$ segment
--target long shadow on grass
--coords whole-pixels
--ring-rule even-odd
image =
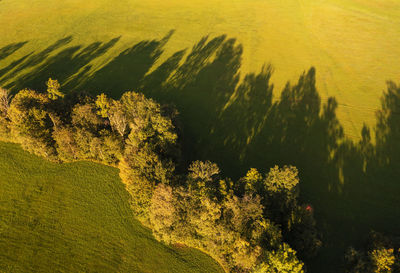
[[[163,52],[163,48],[174,32],[170,31],[165,37],[159,40],[149,40],[142,41],[125,50],[103,67],[92,74],[84,78],[78,77],[66,85],[93,93],[105,92],[116,98],[120,97],[123,92],[130,90],[138,90],[141,82],[146,74],[158,59]]]
[[[6,58],[14,53],[22,47],[27,43],[29,42],[27,41],[23,41],[25,42],[14,43],[7,45],[2,48],[0,48],[0,61]]]
[[[270,64],[263,66],[259,72],[241,75],[242,46],[233,39],[229,39],[224,35],[212,38],[206,36],[191,48],[175,52],[162,63],[157,63],[173,32],[169,32],[163,39],[142,41],[124,50],[119,55],[96,71],[91,71],[90,62],[99,57],[114,46],[118,38],[105,43],[98,42],[85,47],[68,47],[49,58],[49,54],[61,43],[57,43],[42,52],[17,60],[12,73],[35,64],[35,69],[12,82],[9,87],[18,88],[25,86],[36,88],[43,86],[49,76],[59,79],[64,90],[83,90],[93,93],[106,92],[117,99],[124,91],[131,90],[143,92],[161,102],[174,104],[181,113],[183,149],[186,164],[197,159],[207,159],[217,162],[228,176],[236,178],[252,166],[264,171],[275,165],[293,164],[300,169],[302,199],[313,204],[319,225],[323,231],[325,247],[318,258],[310,262],[311,272],[337,272],[346,247],[359,241],[371,229],[387,232],[398,232],[400,215],[396,206],[399,200],[400,184],[397,180],[400,173],[400,89],[391,84],[382,101],[382,109],[378,114],[375,146],[371,142],[370,129],[363,128],[361,141],[356,143],[345,138],[342,127],[336,116],[337,103],[334,97],[322,103],[315,84],[316,69],[312,68],[303,74],[295,84],[288,83],[278,98],[273,99],[274,88],[270,81],[273,70]],[[64,46],[69,40],[60,40]]]
[[[362,141],[354,143],[344,137],[343,129],[336,116],[337,103],[334,97],[322,103],[315,84],[315,68],[301,75],[297,83],[286,85],[279,98],[273,100],[273,86],[270,82],[272,67],[266,64],[259,73],[240,75],[242,48],[234,39],[220,36],[212,39],[205,37],[188,52],[180,51],[173,54],[162,64],[145,74],[143,70],[138,74],[134,64],[138,62],[136,46],[127,51],[135,54],[122,54],[88,80],[88,85],[99,81],[116,95],[116,86],[120,90],[136,89],[162,102],[175,104],[181,113],[183,128],[183,146],[187,163],[196,159],[209,159],[217,162],[228,175],[237,177],[250,167],[256,167],[263,171],[274,165],[292,164],[299,167],[302,185],[303,200],[313,204],[319,223],[324,234],[325,248],[317,259],[310,264],[313,272],[329,272],[328,266],[336,273],[346,247],[359,241],[371,229],[392,232],[399,223],[399,216],[395,203],[400,188],[393,171],[400,170],[394,164],[399,161],[392,156],[400,151],[400,147],[387,148],[378,159],[366,127],[362,133]],[[158,57],[160,48],[147,42],[147,50],[145,55]],[[394,144],[396,137],[379,137],[385,145],[379,143],[376,149],[380,150],[391,140]],[[112,71],[128,71],[132,73],[124,81]],[[118,77],[118,83],[105,81],[108,75]],[[389,127],[397,132],[400,123],[390,122]],[[382,187],[382,180],[391,187]],[[378,128],[382,127],[381,123],[388,124],[380,119]]]
[[[4,68],[0,69],[0,84],[3,84],[12,79],[13,80],[12,84],[5,85],[8,88],[13,89],[13,91],[19,90],[26,86],[27,87],[34,88],[34,86],[30,86],[31,83],[23,83],[22,81],[25,77],[19,77],[25,69],[35,68],[35,71],[30,72],[34,74],[36,71],[36,66],[46,62],[51,53],[62,47],[66,45],[72,41],[72,37],[68,36],[57,41],[45,49],[37,53],[33,52],[29,53],[17,60],[16,60],[8,66]]]
[[[5,77],[3,77],[2,81],[6,81],[13,77],[15,78],[17,73],[17,80],[11,82],[5,87],[15,90],[19,90],[26,87],[32,88],[38,90],[42,90],[46,81],[49,77],[56,78],[65,85],[71,77],[78,73],[82,68],[84,71],[90,62],[104,54],[117,43],[120,38],[115,38],[105,43],[95,42],[85,47],[79,46],[75,46],[64,48],[59,52],[51,56],[50,55],[52,52],[70,42],[72,38],[68,37],[57,42],[43,51],[28,57],[24,57],[20,60],[18,60],[19,64]],[[34,67],[32,70],[26,73],[18,73],[30,67]]]

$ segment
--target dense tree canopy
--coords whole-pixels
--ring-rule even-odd
[[[312,256],[321,245],[316,229],[312,211],[307,210],[305,205],[299,204],[299,185],[298,170],[293,166],[275,167],[264,175],[252,167],[243,178],[237,181],[224,177],[217,164],[209,161],[193,161],[186,171],[176,171],[185,169],[180,158],[179,133],[176,110],[167,105],[161,105],[139,93],[126,91],[118,101],[101,94],[96,97],[79,94],[64,95],[57,80],[49,79],[47,83],[47,92],[41,93],[31,90],[21,90],[11,99],[8,91],[0,88],[0,117],[1,137],[19,142],[25,149],[54,161],[67,162],[78,160],[91,160],[118,167],[122,181],[131,197],[131,206],[135,216],[152,229],[156,238],[169,244],[182,244],[203,250],[219,261],[226,270],[234,272],[304,272],[304,265],[295,255]],[[386,253],[375,253],[377,267],[384,267],[383,262]]]

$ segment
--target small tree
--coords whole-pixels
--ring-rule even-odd
[[[241,178],[237,184],[237,192],[242,195],[247,194],[253,194],[257,193],[259,194],[263,194],[263,176],[259,173],[257,169],[253,168],[251,168],[247,173],[245,177]]]
[[[369,255],[371,260],[374,267],[374,273],[381,273],[392,272],[395,261],[394,249],[392,248],[380,248],[372,251]]]
[[[261,264],[255,271],[255,273],[304,273],[304,265],[296,256],[296,251],[292,249],[288,245],[284,243],[278,250],[267,253],[266,262]]]
[[[266,197],[264,200],[264,205],[271,215],[273,221],[282,224],[286,226],[290,216],[297,206],[297,199],[299,191],[298,186],[299,181],[297,167],[289,166],[285,166],[281,169],[276,165],[273,169],[272,167],[264,180],[264,189]]]
[[[109,98],[103,93],[99,95],[98,95],[96,100],[95,103],[98,109],[97,114],[104,118],[107,118],[109,115],[110,107],[111,109],[112,100]]]
[[[55,100],[59,98],[60,97],[64,97],[64,95],[60,90],[60,85],[58,81],[50,78],[49,79],[46,84],[47,86],[47,90],[48,96],[51,100]]]
[[[297,168],[292,166],[285,166],[282,168],[277,167],[271,168],[265,180],[265,187],[268,192],[279,192],[296,193],[296,187],[299,183],[298,172]]]

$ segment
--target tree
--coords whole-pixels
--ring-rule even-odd
[[[126,185],[128,191],[132,197],[132,208],[137,216],[146,221],[148,220],[150,203],[155,186],[160,183],[169,184],[173,178],[173,174],[175,170],[175,164],[171,159],[155,152],[151,145],[145,143],[137,147],[132,145],[126,144],[124,153],[119,165],[121,178]]]
[[[262,253],[262,250],[265,243],[270,243],[274,244],[274,240],[278,239],[280,244],[281,235],[280,232],[272,235],[271,231],[276,231],[276,229],[268,230],[270,224],[263,216],[263,207],[260,202],[260,196],[246,195],[244,197],[240,198],[236,196],[228,196],[224,203],[222,208],[223,214],[223,225],[225,229],[230,230],[236,239],[232,243],[229,247],[231,248],[233,262],[235,266],[247,270],[249,270],[253,268]],[[269,242],[264,242],[267,238],[272,240]]]
[[[259,265],[255,271],[255,273],[304,273],[304,264],[296,258],[296,251],[292,249],[288,245],[284,243],[284,244],[280,246],[278,250],[274,250],[267,253],[266,257],[265,262]]]
[[[221,172],[216,164],[209,161],[204,162],[200,161],[195,161],[190,165],[189,170],[189,174],[188,176],[189,180],[198,181],[196,180],[205,181],[212,181],[216,175],[217,175]]]
[[[150,99],[146,99],[143,95],[133,92],[127,92],[121,97],[120,101],[114,104],[110,112],[110,118],[111,126],[117,129],[122,137],[125,133],[125,124],[128,123],[130,131],[127,137],[123,157],[120,163],[120,175],[132,196],[132,206],[136,214],[143,219],[148,219],[149,208],[152,194],[156,186],[160,183],[169,184],[173,178],[177,148],[177,134],[171,119],[167,114],[163,112],[159,104]]]
[[[285,166],[282,168],[277,167],[271,168],[265,180],[264,184],[267,191],[272,193],[281,192],[285,192],[288,194],[293,194],[297,196],[297,186],[299,182],[298,171],[296,167],[290,166]]]
[[[153,195],[151,200],[150,217],[150,222],[152,227],[153,233],[158,240],[161,240],[168,244],[172,243],[173,241],[172,237],[173,233],[174,223],[177,219],[175,213],[174,198],[171,186],[160,184],[156,188]]]
[[[11,132],[20,142],[25,149],[32,152],[50,159],[55,159],[56,152],[54,146],[54,141],[52,137],[53,124],[48,109],[48,105],[51,101],[44,95],[31,90],[26,90],[21,91],[16,94],[11,103],[8,113],[11,123]]]
[[[114,102],[109,111],[108,112],[108,116],[112,129],[116,131],[123,137],[124,137],[127,130],[128,124],[127,116],[123,109],[122,104],[118,101],[114,101]]]
[[[394,249],[392,248],[377,248],[379,249],[375,249],[369,253],[370,258],[372,262],[374,273],[381,273],[392,272],[395,261]]]
[[[366,242],[364,249],[356,250],[354,248],[350,248],[345,254],[346,262],[347,272],[352,273],[379,273],[400,272],[400,241],[398,237],[388,236],[378,232],[371,231]]]
[[[52,136],[56,143],[56,148],[59,158],[63,161],[69,162],[78,159],[80,155],[79,151],[79,147],[76,142],[75,140],[74,129],[69,126],[64,126],[55,129]]]
[[[104,120],[99,116],[97,114],[96,108],[94,104],[90,103],[85,103],[87,104],[79,104],[75,105],[72,111],[71,117],[72,119],[72,125],[88,131],[94,134],[98,133],[103,127],[104,129]]]
[[[129,135],[129,144],[135,146],[141,145],[141,143],[146,143],[152,146],[155,151],[168,155],[174,159],[179,152],[176,147],[178,137],[175,126],[173,124],[171,117],[165,112],[163,110],[159,104],[150,99],[145,98],[143,94],[139,94],[134,92],[125,92],[120,100],[130,127],[131,131]]]
[[[346,272],[351,273],[364,273],[369,271],[371,267],[369,262],[368,259],[367,255],[364,255],[364,253],[360,251],[358,251],[352,247],[351,247],[346,251],[345,255],[346,265]]]
[[[245,177],[241,178],[238,182],[236,186],[236,193],[240,195],[249,194],[256,194],[256,193],[264,195],[263,186],[263,176],[259,173],[257,169],[253,168],[251,168],[247,173]]]
[[[109,98],[103,93],[99,95],[98,95],[96,100],[95,103],[98,109],[97,114],[104,118],[106,118],[109,116],[109,112],[112,104],[112,100]]]
[[[122,139],[117,135],[112,132],[103,129],[100,133],[100,137],[93,138],[90,145],[91,145],[92,156],[106,164],[110,164],[114,165],[119,161],[122,155],[123,145]]]
[[[297,168],[290,166],[285,166],[282,168],[276,167],[271,168],[264,181],[265,198],[263,203],[266,208],[268,213],[272,220],[285,226],[290,226],[291,216],[297,205],[297,199],[299,191],[298,186],[299,181]]]
[[[46,84],[47,85],[47,89],[48,97],[52,100],[56,100],[60,97],[63,98],[64,96],[64,95],[60,90],[60,85],[58,81],[56,80],[52,80],[50,77]]]
[[[201,162],[203,161],[194,161],[189,167],[189,172],[187,181],[188,185],[191,189],[199,191],[199,193],[203,195],[214,196],[216,197],[218,193],[219,183],[217,183],[220,170],[216,164],[209,161]]]
[[[312,209],[310,205],[301,205],[294,209],[287,223],[288,225],[285,229],[286,241],[299,253],[300,257],[311,257],[315,256],[322,245],[318,231],[316,227],[316,223],[313,214]]]

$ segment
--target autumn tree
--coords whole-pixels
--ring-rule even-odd
[[[129,126],[129,133],[126,140],[125,148],[120,165],[121,170],[120,175],[132,196],[132,206],[137,216],[147,220],[152,193],[156,185],[160,183],[168,184],[173,178],[173,174],[175,170],[175,162],[179,153],[177,146],[177,135],[176,130],[170,117],[163,111],[161,106],[150,99],[145,98],[143,95],[133,92],[127,92],[121,97],[119,106]]]
[[[233,186],[229,179],[221,177],[219,168],[216,164],[209,161],[195,161],[189,167],[185,183],[181,186],[175,188],[161,184],[156,187],[151,201],[150,220],[155,237],[167,243],[180,243],[206,251],[223,265],[227,270],[235,272],[253,272],[259,264],[263,263],[269,252],[279,249],[284,239],[280,227],[265,217],[265,209],[262,203],[262,197],[250,186],[243,195],[237,195],[232,191]],[[262,183],[263,179],[256,170],[252,168],[246,176],[250,185],[257,179],[258,183]],[[294,250],[285,248],[286,252],[291,253],[291,259],[296,256]],[[272,252],[278,256],[280,252]]]

